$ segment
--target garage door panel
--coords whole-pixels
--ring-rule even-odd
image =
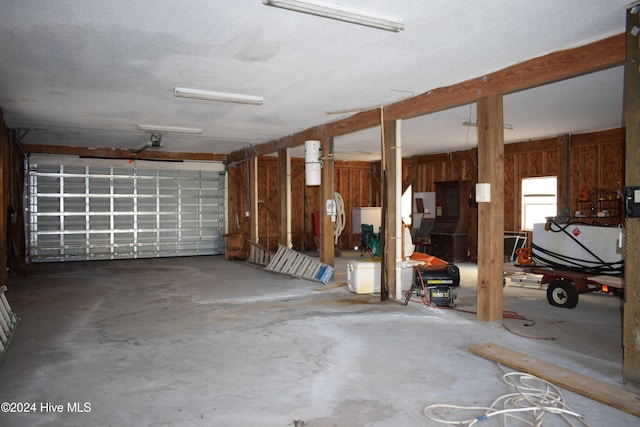
[[[109,230],[111,227],[111,215],[100,215],[97,214],[89,216],[89,229],[93,231],[102,230]]]
[[[139,196],[147,196],[154,197],[156,194],[156,190],[155,186],[153,187],[149,186],[149,187],[138,185],[137,188],[137,192]]]
[[[135,219],[133,215],[119,215],[114,217],[114,227],[117,229],[134,230],[135,226]]]
[[[110,194],[111,187],[111,183],[109,179],[92,179],[89,183],[89,193],[93,195],[94,197],[98,195],[106,195]]]
[[[47,244],[46,245],[46,246],[51,248],[51,249],[55,248],[56,250],[62,245],[62,241],[61,240],[62,236],[60,233],[50,234],[46,233],[41,233],[40,237],[40,241]]]
[[[86,211],[86,197],[65,197],[63,201],[64,205],[63,210],[67,213],[82,213]]]
[[[104,212],[110,212],[110,198],[99,198],[92,196],[89,200],[89,211],[97,213]]]
[[[125,179],[127,180],[119,179],[114,179],[113,184],[113,193],[120,195],[128,195],[134,193],[134,183],[132,179]]]
[[[43,176],[47,176],[45,175],[49,173],[53,174],[56,174],[60,172],[60,165],[54,164],[42,164],[39,170],[42,175]]]
[[[87,229],[87,223],[86,221],[87,217],[83,216],[64,216],[64,230],[69,231],[83,231]]]
[[[61,203],[62,199],[58,196],[54,197],[47,197],[44,194],[40,199],[37,207],[40,211],[48,213],[61,213]]]
[[[87,185],[84,177],[67,177],[64,181],[64,192],[68,194],[85,194],[87,189]]]
[[[29,258],[35,262],[93,259],[113,259],[147,257],[220,254],[224,252],[225,208],[224,178],[222,165],[213,163],[191,164],[172,164],[137,161],[134,166],[113,166],[114,161],[103,161],[110,166],[99,165],[95,159],[74,159],[71,164],[51,164],[36,157],[29,165]],[[83,160],[88,164],[77,165]]]
[[[138,212],[142,213],[143,212],[155,212],[156,210],[157,200],[153,197],[140,197],[140,195],[137,199],[137,204]]]
[[[114,197],[113,202],[113,206],[114,212],[133,212],[134,206],[133,198],[123,197]]]
[[[64,172],[68,175],[81,175],[79,176],[85,175],[86,171],[86,167],[81,165],[64,165]]]
[[[39,230],[40,234],[44,234],[47,232],[58,232],[62,230],[62,227],[60,222],[62,218],[59,216],[40,216],[40,220],[37,225]]]
[[[91,245],[96,247],[109,245],[111,241],[111,235],[112,235],[111,231],[107,228],[102,231],[97,230],[92,230],[90,234],[91,241]]]

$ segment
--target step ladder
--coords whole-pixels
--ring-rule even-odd
[[[5,286],[0,287],[0,363],[3,360],[18,322],[19,318],[13,313],[4,293],[7,289],[6,285]]]
[[[279,245],[276,253],[265,268],[266,270],[289,275],[298,278],[316,281],[326,284],[330,281],[334,273],[334,269],[332,266],[322,263],[315,259],[291,249],[283,245]]]
[[[273,254],[266,248],[260,245],[253,241],[249,240],[248,242],[250,247],[248,262],[265,267],[272,260]]]

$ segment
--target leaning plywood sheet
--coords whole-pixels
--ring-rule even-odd
[[[636,416],[640,416],[640,395],[633,393],[622,388],[611,385],[581,374],[524,354],[493,343],[487,343],[470,346],[469,350],[474,353],[513,368],[536,376],[562,387]]]

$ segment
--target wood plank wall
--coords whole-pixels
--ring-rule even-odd
[[[571,212],[575,211],[578,192],[584,188],[592,189],[599,188],[615,191],[621,190],[624,177],[624,128],[570,136],[570,172],[569,195]],[[505,231],[519,231],[521,210],[521,180],[526,177],[557,176],[561,167],[567,166],[558,164],[558,148],[564,136],[505,145]],[[334,188],[343,197],[346,216],[346,224],[340,240],[341,248],[352,248],[360,243],[360,235],[351,232],[351,212],[354,207],[378,206],[379,195],[375,189],[379,182],[379,162],[349,162],[335,161]],[[477,181],[477,149],[473,149],[443,154],[427,155],[403,159],[403,181],[413,182],[415,192],[435,192],[435,182],[454,180],[468,180],[473,186]],[[304,159],[292,159],[292,231],[294,248],[298,250],[316,250],[312,214],[320,209],[319,187],[306,187],[304,173]],[[276,157],[260,157],[258,166],[259,182],[259,225],[260,243],[273,250],[277,247],[278,205],[278,169]],[[229,169],[229,222],[230,230],[248,231],[244,213],[246,209],[246,169],[243,164]],[[471,213],[470,236],[472,242],[476,232],[477,208],[472,205]],[[475,255],[475,248],[471,248],[471,255]]]
[[[418,169],[416,175],[414,192],[435,192],[435,182],[458,180],[465,180],[469,181],[474,185],[477,181],[477,150],[473,149],[468,151],[461,151],[443,154],[419,156],[417,160]],[[403,167],[403,174],[410,177],[412,164],[411,159],[405,159]]]
[[[604,131],[570,135],[570,181],[569,185],[570,213],[575,211],[579,191],[584,188],[591,190],[598,188],[616,191],[622,190],[624,177],[624,128]],[[519,231],[521,227],[521,180],[525,178],[548,176],[557,176],[560,168],[567,166],[558,164],[558,146],[562,138],[558,137],[534,141],[505,144],[505,231]],[[453,153],[424,156],[418,157],[418,168],[415,191],[434,191],[435,182],[458,179],[467,179],[473,184],[477,181],[476,154],[475,149]],[[411,168],[411,159],[405,159],[405,169]],[[472,225],[476,218],[472,209]],[[405,176],[410,176],[411,172],[404,170]]]
[[[0,286],[6,285],[9,277],[18,273],[23,274],[26,270],[26,249],[23,201],[24,156],[15,143],[16,133],[7,129],[2,119],[2,112],[0,109],[0,184],[1,188],[0,199],[0,209],[2,213],[0,217],[0,258],[2,262],[2,269],[0,269]],[[13,185],[13,201],[11,197],[11,185]]]
[[[570,198],[572,211],[577,210],[576,201],[578,197],[578,192],[584,189],[588,190],[601,189],[618,192],[622,192],[624,186],[625,166],[625,129],[621,128],[602,132],[574,135],[571,139],[571,167]]]
[[[527,178],[549,176],[558,176],[557,154],[558,138],[529,142],[525,142],[505,145],[505,218],[504,223],[505,231],[521,231],[521,180]]]
[[[340,247],[345,248],[352,248],[360,243],[360,236],[351,232],[351,213],[354,207],[374,207],[371,182],[375,163],[367,162],[353,162],[335,161],[334,188],[343,198],[345,213],[345,227],[340,239]],[[316,233],[313,218],[315,213],[320,213],[320,187],[310,187],[305,185],[305,176],[304,159],[295,159],[291,160],[292,243],[295,250],[316,250],[318,243],[314,237]],[[259,198],[259,243],[271,250],[277,249],[278,235],[278,162],[276,157],[264,156],[259,158],[258,166],[259,184],[258,188]],[[248,232],[248,220],[243,216],[247,206],[246,188],[246,165],[240,165],[229,169],[229,230]]]
[[[0,177],[1,181],[0,210],[0,232],[2,239],[0,242],[0,257],[2,267],[0,269],[0,286],[6,285],[8,276],[6,268],[8,257],[8,248],[7,217],[7,212],[9,205],[9,198],[10,192],[9,181],[9,144],[7,134],[7,130],[3,120],[3,114],[0,109]]]
[[[435,192],[435,184],[442,181],[463,180],[469,181],[471,188],[475,188],[478,173],[477,160],[477,149],[473,149],[443,154],[426,155],[404,160],[403,167],[403,174],[406,178],[413,177],[413,192]],[[470,220],[468,235],[471,251],[470,255],[475,258],[477,255],[477,205],[470,203],[469,216],[475,220]],[[414,173],[413,168],[418,168]]]

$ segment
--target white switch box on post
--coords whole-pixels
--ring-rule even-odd
[[[490,202],[490,183],[476,183],[476,202],[480,203],[485,202]]]

